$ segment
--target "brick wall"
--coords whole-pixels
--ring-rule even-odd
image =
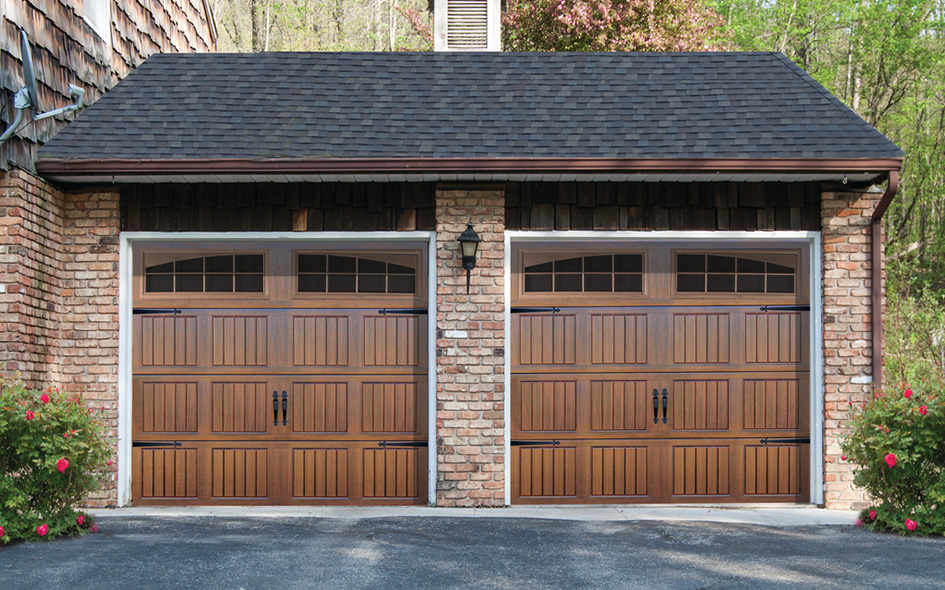
[[[823,278],[825,384],[824,401],[825,503],[828,508],[844,509],[865,507],[865,493],[854,488],[852,466],[840,459],[842,452],[840,447],[848,422],[852,417],[851,404],[863,403],[873,391],[872,377],[871,292],[871,268],[870,215],[882,196],[882,192],[846,193],[824,192],[822,202]]]
[[[59,361],[62,375],[61,389],[82,395],[91,407],[106,407],[106,428],[117,449],[118,389],[118,334],[119,248],[119,197],[117,193],[66,194],[63,212],[63,233],[62,306]],[[88,505],[99,507],[117,503],[117,465],[112,465],[106,488],[91,497]]]
[[[504,373],[504,199],[502,190],[462,190],[438,189],[436,194],[437,274],[436,320],[437,368],[436,434],[438,458],[436,488],[437,504],[441,506],[502,506],[505,502],[504,419],[505,392]],[[476,268],[472,270],[470,294],[466,294],[466,278],[456,240],[465,228],[469,221],[482,239]]]
[[[55,361],[59,348],[59,315],[62,309],[61,292],[63,205],[63,195],[40,180],[24,172],[15,170],[6,175],[0,174],[0,369],[6,378],[19,373],[32,387],[60,383],[59,365]]]
[[[93,407],[107,407],[107,431],[117,446],[118,282],[118,250],[119,210],[117,193],[69,194],[58,191],[40,179],[20,170],[0,175],[0,303],[0,375],[11,379],[18,374],[33,387],[54,387],[81,395]],[[106,489],[89,500],[91,506],[103,506],[117,502],[116,473],[117,465],[113,465]]]

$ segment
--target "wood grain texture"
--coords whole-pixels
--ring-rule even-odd
[[[434,231],[435,227],[434,185],[430,183],[321,183],[267,184],[176,185],[172,184],[138,185],[122,185],[121,190],[121,214],[123,231],[325,231]],[[356,203],[350,196],[354,191],[365,195]],[[303,217],[307,226],[301,229],[297,224]]]
[[[624,314],[604,315],[592,315],[591,324],[591,330],[592,364],[645,364],[647,360],[648,341],[647,316],[642,314]]]
[[[686,193],[679,193],[679,183],[536,182],[508,182],[506,186],[506,225],[509,230],[774,230],[820,230],[820,183],[686,183]]]

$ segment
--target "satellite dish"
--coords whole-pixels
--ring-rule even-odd
[[[27,109],[31,109],[31,121],[39,120],[82,108],[85,90],[69,83],[68,95],[76,100],[74,104],[47,112],[42,112],[30,46],[28,37],[25,31],[21,29],[20,35],[23,75],[25,86],[14,95],[14,107],[18,110],[15,119],[0,137],[0,142],[7,140],[15,134],[23,119],[24,113]]]
[[[34,72],[34,68],[29,40],[25,31],[21,29],[20,34],[21,55],[22,59],[23,75],[26,89],[28,93],[29,105],[33,112],[35,119],[35,115],[42,112],[42,108],[39,99],[39,94]]]

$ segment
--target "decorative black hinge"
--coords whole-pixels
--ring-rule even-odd
[[[177,448],[182,446],[182,441],[133,441],[132,446],[135,447],[148,447],[152,448],[159,447],[170,447]]]
[[[547,313],[556,314],[560,312],[560,308],[556,307],[511,307],[511,313]]]
[[[428,447],[428,441],[380,441],[378,444],[379,447],[384,448],[409,447]]]
[[[810,311],[810,305],[765,305],[760,308],[761,312],[778,311]]]
[[[153,315],[157,314],[172,315],[180,315],[182,312],[182,310],[177,308],[167,309],[143,308],[134,308],[132,313],[135,315]]]
[[[429,310],[420,308],[396,309],[389,309],[385,308],[378,310],[378,313],[382,315],[394,314],[413,315],[427,315]]]
[[[810,437],[797,437],[795,438],[764,438],[760,440],[760,444],[764,445],[773,444],[810,444]]]
[[[544,445],[551,446],[559,446],[562,442],[558,440],[532,441],[520,440],[513,440],[509,442],[511,446],[540,446]]]

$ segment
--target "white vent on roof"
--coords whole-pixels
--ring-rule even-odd
[[[436,51],[499,51],[501,47],[499,35],[500,0],[437,0],[434,7],[434,43]]]

